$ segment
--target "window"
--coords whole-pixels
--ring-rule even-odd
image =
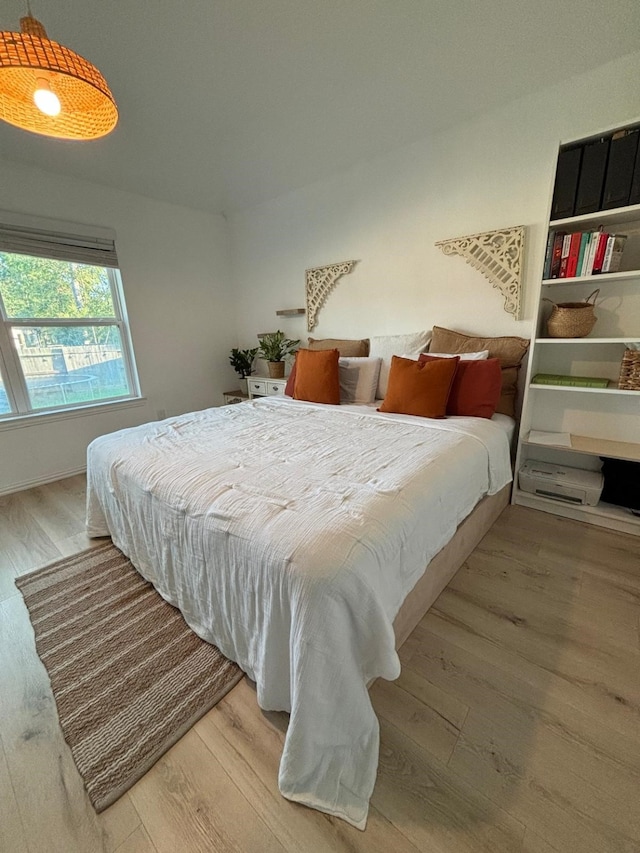
[[[113,235],[103,229],[92,229],[79,236],[59,228],[65,224],[47,222],[47,228],[25,227],[23,217],[12,216],[7,223],[0,217],[0,419],[136,397],[138,390]]]

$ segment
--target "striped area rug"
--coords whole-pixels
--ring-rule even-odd
[[[184,621],[179,611],[168,603],[136,571],[129,560],[109,541],[15,580],[28,608],[35,635],[36,649],[49,674],[63,733],[96,811],[102,811],[134,784],[187,730],[241,679],[243,672],[214,646],[198,638]]]

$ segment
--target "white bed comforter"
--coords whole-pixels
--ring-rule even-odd
[[[237,405],[207,410],[106,435],[94,441],[88,449],[88,535],[109,535],[167,601],[178,607],[196,634],[217,646],[256,682],[258,703],[263,709],[291,711],[279,775],[279,788],[285,797],[340,817],[363,829],[378,762],[379,730],[366,685],[373,677],[396,679],[400,673],[392,622],[406,595],[482,496],[498,492],[511,478],[506,432],[485,419],[433,420],[377,413],[372,409],[319,406],[271,397]]]

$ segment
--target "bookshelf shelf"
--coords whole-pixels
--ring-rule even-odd
[[[578,207],[624,198],[624,189],[608,179],[612,160],[608,145],[625,138],[627,147],[639,137],[640,120],[623,128],[617,128],[593,138],[565,142],[559,148],[550,207],[562,215],[549,220],[540,269],[547,271],[538,290],[534,319],[537,336],[531,341],[515,467],[517,473],[527,460],[594,470],[600,467],[599,457],[617,459],[625,463],[640,463],[640,391],[616,388],[625,347],[640,343],[640,203],[563,218],[562,214]],[[516,473],[512,502],[548,512],[640,536],[640,520],[627,509],[602,503],[595,507],[571,505],[518,489]],[[544,337],[550,312],[549,302],[580,301],[595,288],[602,288],[594,309],[597,321],[595,335],[577,338]],[[609,379],[609,388],[534,383],[533,378],[541,374],[575,377],[595,376]],[[577,270],[610,265],[628,267],[619,271],[562,278],[548,277],[560,262],[560,269]],[[601,178],[595,179],[594,156],[603,157]],[[589,235],[602,231],[608,241],[595,244]],[[639,200],[632,192],[630,176],[627,199]],[[589,156],[592,171],[582,169]],[[537,433],[536,442],[529,439],[531,432]]]
[[[640,399],[640,391],[619,389],[617,388],[602,388],[565,385],[536,384],[531,383],[528,388],[535,390],[556,391],[591,393],[606,395],[634,395]]]
[[[603,282],[632,282],[640,278],[640,270],[631,270],[627,271],[621,271],[614,273],[603,273],[595,275],[566,278],[543,279],[542,285],[546,287],[551,287],[582,284],[599,284]]]
[[[527,436],[522,442],[530,446],[547,447],[558,450],[569,450],[588,455],[605,456],[612,458],[636,461],[640,461],[640,443],[616,441],[595,437],[571,434],[571,448],[558,444],[553,444],[531,441],[527,432]]]
[[[640,517],[634,515],[628,510],[614,505],[600,502],[596,507],[567,504],[514,488],[513,502],[517,504],[540,510],[564,517],[595,524],[634,535],[640,535]]]
[[[640,342],[640,331],[636,336],[625,336],[607,337],[597,338],[593,337],[573,338],[535,338],[535,345],[569,345],[592,344],[623,344],[636,343]]]
[[[602,210],[581,216],[573,217],[551,221],[548,226],[552,229],[557,229],[570,228],[573,230],[580,230],[581,226],[599,226],[600,224],[613,225],[628,223],[636,220],[640,220],[640,204],[607,210]]]

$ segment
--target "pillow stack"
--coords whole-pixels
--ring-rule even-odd
[[[498,359],[487,359],[478,353],[471,353],[464,355],[445,355],[441,357],[423,353],[416,359],[393,356],[389,377],[387,393],[379,411],[421,416],[431,418],[442,418],[446,416],[463,416],[489,418],[495,413],[501,390],[501,371]]]
[[[358,340],[309,338],[309,349],[299,349],[284,393],[299,400],[336,405],[340,403],[365,404],[382,399],[379,411],[438,418],[453,416],[491,418],[496,411],[515,417],[515,395],[518,370],[529,345],[529,340],[510,336],[487,338],[474,337],[436,326],[431,333],[421,332],[405,335],[381,336]],[[429,352],[425,351],[431,341]]]
[[[365,357],[344,358],[337,356],[337,367],[338,399],[335,399],[336,349],[322,351],[299,350],[284,391],[285,395],[297,399],[321,403],[330,402],[329,396],[332,403],[369,404],[374,402],[377,386],[381,359]],[[325,353],[334,353],[330,357]],[[327,394],[329,386],[332,390]]]
[[[431,336],[430,332],[422,331],[410,334],[387,336],[377,336],[370,339],[369,356],[381,358],[381,364],[376,395],[376,399],[383,399],[386,395],[390,370],[393,357],[405,354],[409,357],[417,357],[427,349]]]
[[[518,372],[523,358],[529,348],[529,340],[514,336],[488,337],[483,338],[464,334],[434,325],[430,350],[443,354],[460,354],[484,350],[488,350],[489,359],[498,359],[501,370],[501,392],[496,411],[515,418],[515,404]]]
[[[477,359],[448,355],[440,357],[427,353],[419,357],[420,362],[427,364],[457,359],[457,365],[446,406],[446,415],[476,417],[490,419],[495,412],[501,395],[502,381],[500,363],[498,359]]]

